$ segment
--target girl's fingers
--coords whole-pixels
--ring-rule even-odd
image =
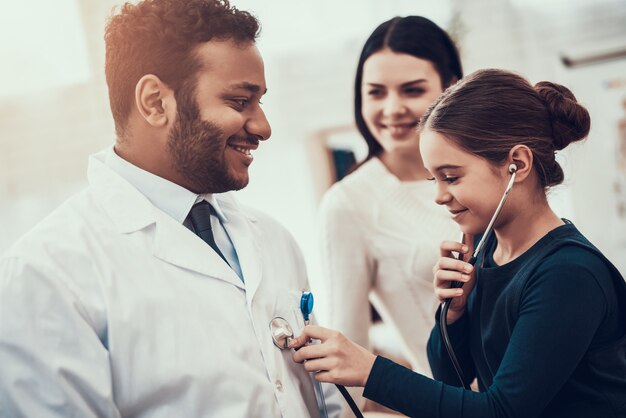
[[[455,258],[442,257],[438,260],[437,267],[438,271],[444,270],[448,270],[460,272],[468,274],[472,272],[474,268],[472,265],[464,261],[455,259]]]
[[[314,377],[320,382],[325,383],[338,383],[338,381],[334,379],[333,378],[330,372],[326,371],[321,371],[317,373],[316,373]]]
[[[464,244],[468,249],[468,251],[463,254],[463,260],[468,260],[471,256],[475,248],[474,245],[474,235],[470,234],[463,234],[463,238],[462,239]]]
[[[322,358],[318,359],[313,359],[306,361],[303,365],[305,370],[309,372],[326,371],[329,369],[329,364],[328,366],[329,361],[325,358]]]
[[[453,252],[457,252],[465,254],[469,251],[469,247],[465,244],[459,242],[453,241],[443,241],[440,245],[440,253],[441,257],[451,257]]]
[[[471,277],[469,274],[463,273],[456,271],[442,270],[438,270],[435,274],[436,283],[436,287],[442,287],[446,288],[450,286],[450,282],[465,282],[469,281]]]
[[[288,344],[289,348],[295,349],[297,350],[306,345],[308,341],[307,337],[304,335],[300,335],[300,336],[292,338],[288,340]]]
[[[312,325],[307,325],[303,330],[303,332],[297,337],[292,338],[289,343],[289,348],[299,349],[301,347],[307,344],[310,339],[317,339],[323,342],[329,338],[337,334],[337,331],[331,330],[323,327]]]
[[[457,297],[462,296],[464,292],[462,288],[450,288],[446,289],[437,289],[435,293],[436,293],[437,298],[441,301]]]
[[[312,345],[305,346],[294,352],[293,357],[293,361],[300,363],[306,360],[314,359],[324,357],[328,354],[328,348],[323,344],[316,344]]]

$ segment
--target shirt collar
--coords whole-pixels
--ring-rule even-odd
[[[222,210],[214,194],[201,194],[203,195],[198,195],[194,203],[198,203],[205,200],[211,204],[214,208],[217,216],[222,223],[228,222],[228,219]],[[190,206],[188,212],[192,209]]]
[[[182,224],[186,218],[194,204],[203,200],[212,204],[221,223],[229,222],[220,207],[217,200],[213,194],[205,194],[199,195],[188,190],[168,180],[140,168],[122,158],[115,152],[112,146],[105,156],[104,164],[107,166],[127,181],[141,193],[147,197],[154,205],[177,221]]]

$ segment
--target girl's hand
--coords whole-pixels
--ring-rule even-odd
[[[376,356],[347,338],[340,332],[317,326],[310,325],[305,327],[302,334],[291,341],[289,347],[297,350],[292,357],[294,361],[300,363],[304,362],[304,369],[310,372],[318,371],[315,377],[318,381],[339,384],[346,386],[365,386],[375,360]],[[321,340],[321,344],[304,346],[311,339]]]
[[[474,249],[473,236],[464,236],[465,243],[461,243],[452,241],[445,241],[441,243],[440,250],[440,258],[434,268],[434,283],[435,293],[438,299],[442,302],[448,298],[452,298],[447,317],[447,324],[452,324],[464,314],[466,307],[468,297],[474,287],[475,279],[475,273],[472,265],[464,261],[469,259]],[[451,287],[453,282],[463,282],[462,288],[455,288]],[[463,256],[461,260],[454,257],[453,252],[457,252]]]

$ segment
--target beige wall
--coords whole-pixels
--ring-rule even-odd
[[[611,42],[626,45],[626,4],[623,0],[569,1],[556,0],[542,3],[535,0],[453,0],[436,2],[419,0],[384,2],[373,0],[334,2],[281,1],[269,2],[231,0],[235,4],[254,10],[263,22],[264,30],[259,46],[265,58],[269,91],[264,105],[273,128],[273,137],[258,150],[251,172],[251,185],[240,193],[242,200],[272,214],[290,229],[303,248],[313,274],[317,274],[315,258],[315,222],[318,200],[327,181],[317,142],[326,132],[352,126],[352,80],[359,49],[370,31],[380,22],[394,15],[422,14],[447,27],[453,25],[459,37],[466,73],[482,67],[501,67],[519,71],[534,80],[547,79],[584,85],[587,76],[598,85],[596,89],[585,89],[585,95],[626,95],[626,89],[603,92],[601,79],[626,74],[626,61],[615,62],[611,75],[603,73],[602,67],[580,78],[561,65],[558,54],[584,45],[593,49]],[[0,252],[65,198],[85,184],[86,156],[112,143],[114,136],[103,72],[103,28],[105,19],[115,0],[76,0],[84,29],[91,77],[87,82],[22,96],[0,99]],[[610,206],[602,219],[594,219],[595,206],[603,199],[610,202],[605,189],[591,201],[584,200],[591,184],[584,182],[578,189],[574,186],[562,193],[559,205],[569,212],[606,246],[612,241],[603,239],[619,233],[617,228],[602,229],[602,223],[616,212]],[[593,106],[600,125],[594,124],[594,131],[611,136],[612,119],[602,117],[608,113],[600,101]],[[585,168],[581,173],[589,179],[589,170],[599,170],[598,179],[614,176],[614,169],[609,163]],[[585,153],[599,156],[592,161],[603,161],[601,141],[593,137],[585,146]],[[51,48],[42,32],[41,48]]]

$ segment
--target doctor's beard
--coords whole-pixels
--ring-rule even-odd
[[[179,104],[177,119],[169,134],[167,145],[175,170],[192,186],[191,191],[198,194],[211,193],[220,193],[233,190],[240,190],[248,184],[248,175],[243,178],[239,178],[231,174],[225,156],[225,148],[228,140],[221,129],[214,123],[201,119],[200,112],[193,98],[183,94],[178,100]],[[256,142],[257,138],[251,139]]]

